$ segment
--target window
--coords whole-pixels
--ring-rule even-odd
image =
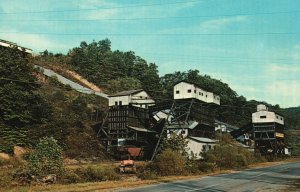
[[[194,93],[196,93],[196,90],[194,90]]]
[[[266,119],[266,116],[260,116],[261,119]]]
[[[187,131],[183,130],[182,129],[181,134],[186,134],[186,132]]]
[[[207,95],[206,96],[207,98]]]
[[[206,151],[206,146],[204,144],[202,147],[202,151]]]
[[[191,89],[188,89],[188,93],[191,93]]]
[[[208,145],[209,149],[210,151],[211,149],[211,145]]]
[[[179,89],[177,92],[176,90],[176,94],[179,94],[180,93]]]
[[[276,114],[276,118],[279,119],[279,118]]]
[[[140,96],[140,100],[141,99],[144,97]]]
[[[121,106],[122,105],[122,101],[119,101],[119,105]]]
[[[115,103],[116,107],[118,104],[118,102],[116,100]]]
[[[281,120],[284,120],[282,119],[284,118],[280,117]]]

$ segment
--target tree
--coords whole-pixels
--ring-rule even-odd
[[[185,157],[188,157],[188,152],[187,154],[188,147],[187,149],[188,144],[188,140],[182,135],[181,134],[177,135],[178,134],[174,133],[168,138],[164,138],[162,146],[163,146],[163,150],[165,150],[169,149],[178,153]]]
[[[159,174],[164,176],[169,175],[179,175],[183,173],[184,172],[185,164],[185,159],[181,154],[176,151],[172,151],[171,149],[166,149],[168,150],[164,150],[161,154],[160,153],[156,159],[155,158],[154,164],[157,168]]]
[[[28,161],[28,168],[31,174],[41,176],[39,175],[55,174],[60,175],[62,172],[63,167],[62,154],[62,148],[58,145],[56,140],[54,138],[50,137],[43,137],[37,145],[35,149],[30,155]]]
[[[33,76],[34,69],[29,63],[29,56],[17,49],[0,47],[0,77],[1,75],[0,84],[0,125],[0,138],[1,136],[0,144],[5,146],[2,148],[11,148],[13,144],[26,145],[30,142],[27,137],[27,133],[30,125],[45,123],[51,115],[51,111],[46,102],[34,91],[38,90],[39,86],[36,82],[35,76]]]
[[[110,86],[110,91],[111,93],[115,93],[126,90],[130,90],[141,89],[142,87],[141,82],[138,80],[134,78],[130,77],[126,77],[122,78],[119,78],[108,81],[108,83]]]

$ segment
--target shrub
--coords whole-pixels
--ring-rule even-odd
[[[137,175],[140,179],[145,180],[153,180],[158,178],[158,175],[154,172],[150,170],[147,169],[142,172],[139,172]]]
[[[197,157],[192,151],[190,155],[187,159],[186,162],[185,169],[187,173],[190,173],[195,174],[200,172],[198,171],[200,171],[198,167],[199,161],[198,159],[197,161]]]
[[[154,164],[156,167],[159,174],[164,176],[169,175],[178,175],[183,173],[184,172],[185,164],[185,159],[180,152],[173,151],[169,149],[166,149],[155,159]]]
[[[66,170],[63,175],[63,178],[62,179],[64,183],[68,183],[69,184],[74,183],[78,183],[82,181],[82,180],[79,175],[74,172],[75,171],[70,170]]]
[[[28,168],[31,174],[36,175],[40,175],[55,174],[60,175],[63,169],[62,154],[62,148],[58,145],[56,140],[54,138],[50,137],[43,137],[37,145],[35,151],[34,151],[29,155],[28,162]]]
[[[140,166],[137,166],[137,175],[140,179],[145,180],[150,180],[157,179],[158,177],[157,173],[155,171],[155,165],[152,163],[148,163]]]
[[[0,157],[0,166],[7,165],[9,162],[9,160],[4,159]]]
[[[216,165],[215,163],[211,163],[200,161],[198,163],[198,169],[200,172],[209,173],[207,172],[212,172],[216,169]]]
[[[254,153],[238,145],[230,136],[225,135],[221,137],[220,137],[218,142],[214,149],[207,152],[203,154],[204,160],[209,163],[213,163],[217,165],[218,167],[223,168],[238,168],[247,166],[255,161]]]
[[[84,176],[86,180],[91,182],[96,181],[116,180],[120,179],[119,178],[118,174],[116,173],[116,169],[112,166],[103,167],[89,166],[84,171]]]

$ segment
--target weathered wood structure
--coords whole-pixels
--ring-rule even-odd
[[[273,112],[268,110],[267,106],[261,104],[257,106],[257,111],[252,114],[252,122],[243,127],[238,130],[231,132],[232,136],[237,139],[243,141],[244,144],[249,145],[253,145],[255,150],[263,155],[274,154],[286,154],[287,144],[286,146],[285,140],[284,127],[285,129],[284,121],[284,117],[277,112]]]
[[[283,116],[277,113],[270,111],[268,111],[268,108],[264,105],[258,105],[257,108],[257,112],[253,113],[252,116],[253,131],[252,135],[255,143],[255,149],[259,151],[262,154],[274,153],[275,154],[284,154],[284,149],[286,146],[284,140],[285,136],[283,132],[284,128],[284,120]]]

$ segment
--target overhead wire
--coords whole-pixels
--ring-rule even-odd
[[[50,13],[54,13],[67,12],[71,12],[90,11],[104,10],[111,9],[122,9],[129,8],[142,7],[146,7],[159,6],[166,5],[183,4],[196,2],[200,2],[200,0],[191,0],[189,1],[180,1],[164,3],[158,3],[140,4],[136,4],[124,6],[116,6],[106,7],[88,8],[76,9],[72,9],[66,10],[68,9],[62,10],[47,10],[33,11],[7,12],[0,12],[0,15],[9,14],[31,14]]]
[[[74,22],[95,21],[125,21],[146,20],[153,20],[174,19],[191,19],[196,18],[196,19],[200,18],[223,17],[244,16],[255,16],[264,15],[285,14],[289,14],[300,13],[300,10],[295,10],[293,11],[288,11],[268,12],[248,13],[243,13],[227,14],[207,15],[199,15],[179,16],[174,16],[154,17],[145,17],[125,18],[110,18],[90,19],[12,19],[0,20],[0,22],[22,22],[26,21],[37,22],[43,21],[56,22]]]
[[[69,88],[61,87],[45,83],[33,82],[21,80],[16,79],[6,78],[0,77],[0,80],[4,80],[9,81],[22,83],[31,84],[40,85],[53,87],[61,89],[67,89],[69,91],[70,89]],[[231,107],[235,107],[237,106],[231,105],[221,105],[220,106]],[[85,89],[71,88],[73,89],[71,90],[87,90]],[[158,100],[172,101],[172,99],[160,99]],[[207,103],[202,103],[205,105],[211,105],[213,104]]]
[[[252,33],[59,33],[39,32],[30,32],[10,31],[0,31],[0,33],[5,34],[9,34],[40,35],[61,36],[112,36],[256,36],[260,35],[275,36],[296,36],[300,35],[300,32],[272,32]]]

